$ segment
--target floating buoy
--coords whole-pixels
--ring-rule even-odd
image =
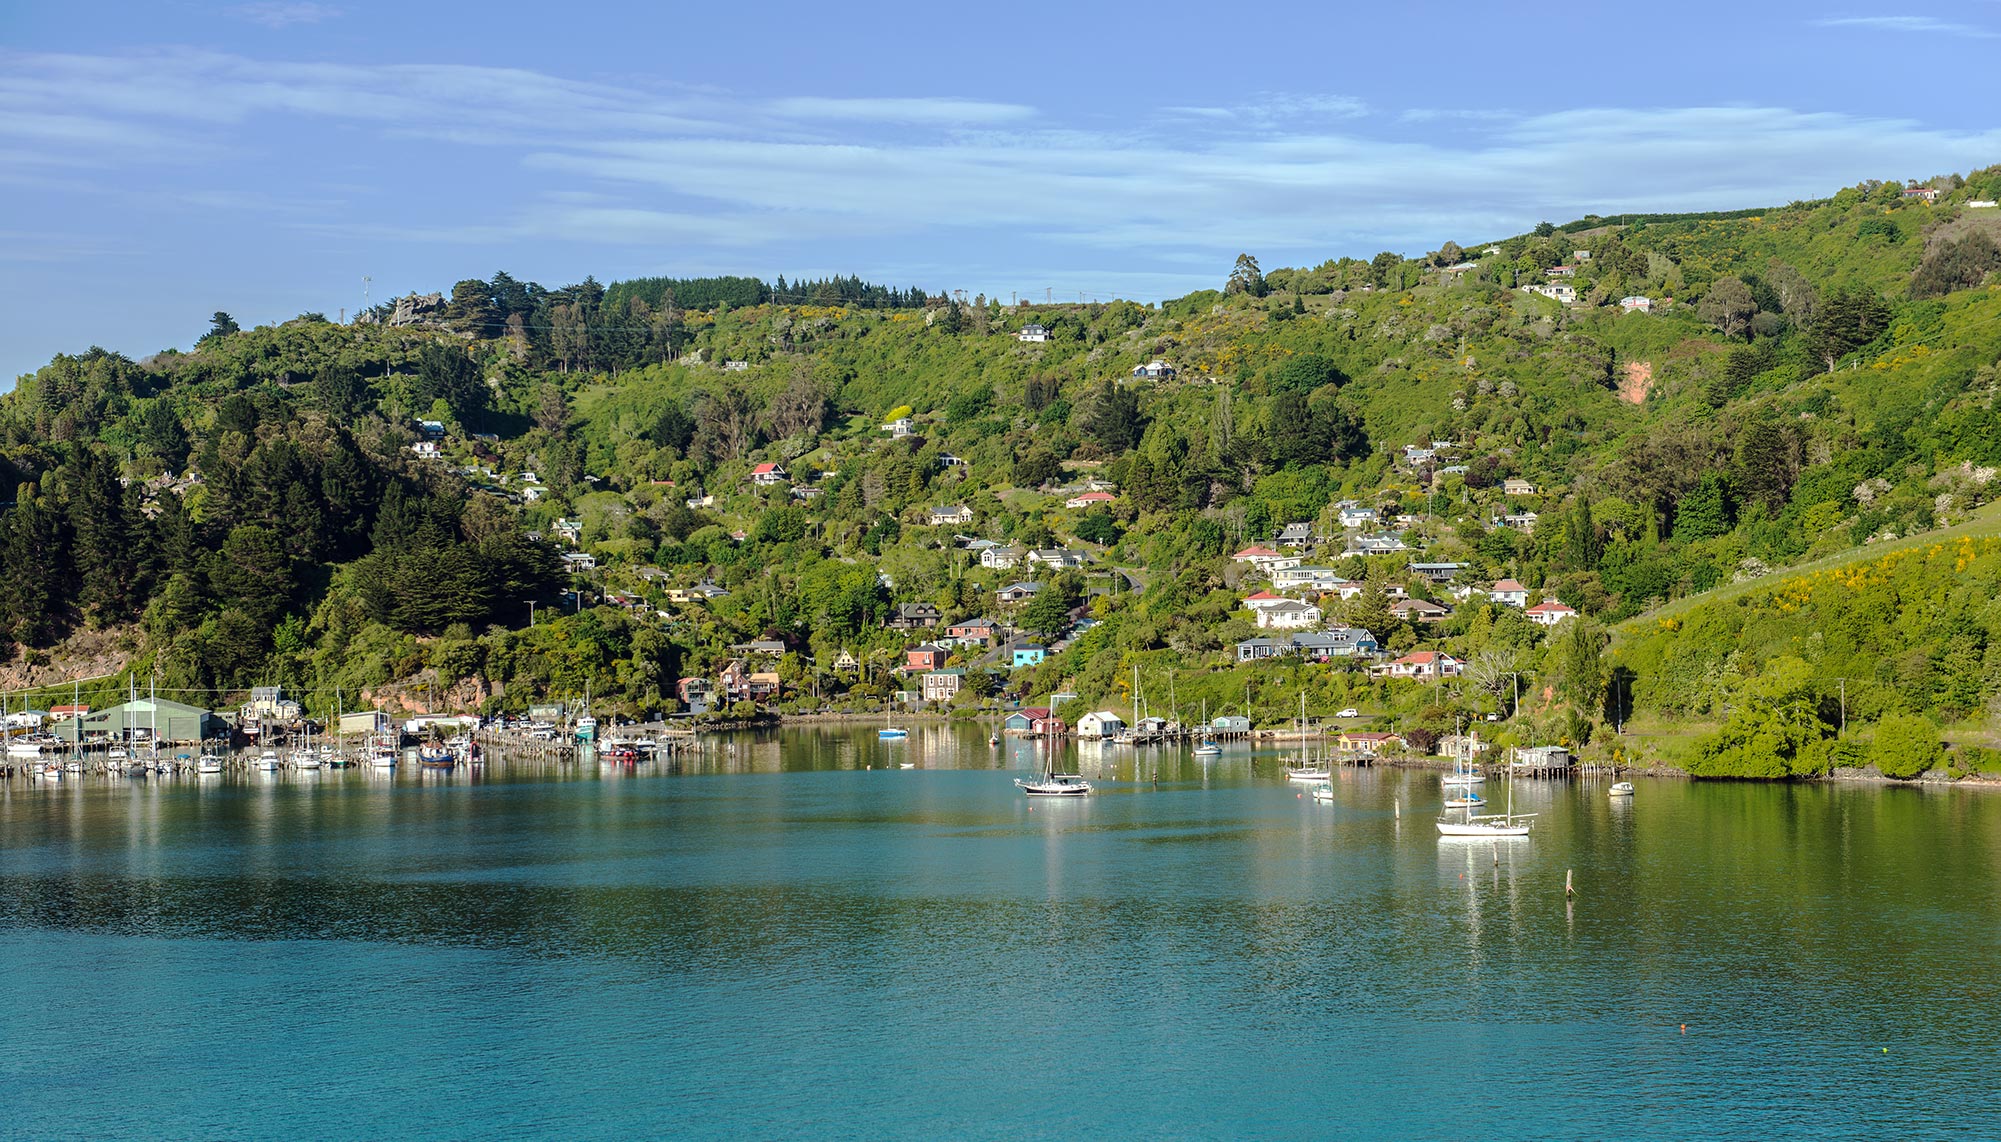
[[[1686,1024],[1684,1023],[1680,1025],[1680,1029],[1681,1033],[1685,1035],[1686,1031]]]

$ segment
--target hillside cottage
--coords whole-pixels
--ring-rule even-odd
[[[1245,640],[1236,644],[1237,662],[1251,662],[1280,657],[1291,652],[1291,644],[1261,637]]]
[[[1028,602],[1042,589],[1042,584],[1031,581],[1024,581],[1011,584],[997,592],[995,596],[996,600],[1005,605],[1016,605]]]
[[[1092,491],[1073,496],[1065,501],[1066,508],[1075,509],[1086,509],[1099,505],[1108,505],[1116,500],[1116,496],[1100,491]]]
[[[1442,621],[1452,613],[1451,608],[1429,601],[1413,598],[1407,598],[1396,601],[1388,609],[1392,616],[1401,620],[1412,622],[1433,623]]]
[[[944,670],[948,656],[947,648],[927,643],[906,650],[906,670],[913,673]]]
[[[1284,600],[1280,602],[1258,608],[1256,612],[1258,626],[1263,629],[1295,630],[1318,626],[1323,620],[1323,613],[1319,607],[1292,600]]]
[[[1459,562],[1435,562],[1431,563],[1411,563],[1408,569],[1414,574],[1435,583],[1449,583],[1463,570],[1469,565]]]
[[[1517,608],[1526,608],[1527,587],[1512,578],[1505,578],[1495,582],[1489,592],[1489,597],[1497,603]]]
[[[1343,731],[1335,740],[1336,752],[1344,756],[1357,757],[1373,757],[1392,750],[1405,748],[1406,744],[1399,735],[1387,732]]]
[[[1131,374],[1134,378],[1155,380],[1170,379],[1176,375],[1176,370],[1162,360],[1157,359],[1151,362],[1135,367]]]
[[[1017,340],[1024,343],[1043,343],[1049,341],[1049,330],[1044,326],[1038,323],[1031,323],[1023,327],[1017,334]]]
[[[1378,521],[1378,514],[1375,508],[1362,506],[1349,502],[1345,502],[1337,506],[1337,516],[1340,526],[1345,530],[1354,530],[1374,526]]]
[[[1530,620],[1538,625],[1552,627],[1577,614],[1574,609],[1554,599],[1547,599],[1542,603],[1526,609],[1525,613]]]
[[[1022,561],[1025,553],[1021,547],[1010,546],[990,546],[980,552],[979,558],[982,568],[999,570],[1012,569]]]
[[[1026,560],[1032,565],[1039,565],[1058,570],[1084,567],[1087,561],[1086,556],[1081,552],[1058,548],[1056,549],[1037,549],[1029,553]]]
[[[921,677],[920,690],[924,701],[941,703],[948,702],[959,692],[964,683],[964,669],[949,669],[926,673]]]
[[[1274,571],[1270,577],[1274,587],[1280,590],[1306,590],[1324,593],[1338,591],[1347,581],[1331,568],[1323,567],[1300,566]]]
[[[1039,644],[1018,644],[1012,648],[1011,661],[1011,668],[1020,668],[1040,665],[1046,658],[1046,648]]]
[[[952,505],[941,507],[933,507],[928,513],[928,522],[933,526],[957,526],[971,523],[975,517],[972,509],[964,505]]]
[[[993,620],[983,617],[964,619],[949,626],[946,631],[949,637],[965,642],[983,642],[993,637],[996,632],[996,625]]]
[[[1622,311],[1629,313],[1650,313],[1652,308],[1652,298],[1644,296],[1632,295],[1621,299],[1619,303]]]
[[[1371,676],[1410,679],[1431,682],[1444,678],[1458,676],[1464,664],[1450,654],[1436,651],[1414,651],[1390,662],[1371,666]]]
[[[933,628],[942,620],[942,614],[936,606],[926,603],[907,603],[898,605],[896,612],[885,625],[890,629],[909,630]]]
[[[1503,491],[1505,495],[1514,496],[1538,495],[1538,487],[1528,480],[1517,477],[1511,477],[1503,481]]]
[[[754,485],[761,487],[772,487],[786,483],[789,477],[785,470],[775,462],[757,464],[751,471],[751,479]]]
[[[1285,525],[1274,539],[1279,547],[1295,548],[1308,546],[1315,542],[1311,523],[1297,522]]]

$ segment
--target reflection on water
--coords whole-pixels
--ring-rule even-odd
[[[1514,1134],[1641,1136],[1762,1132],[1981,1136],[1990,1116],[1965,1104],[1994,1050],[2001,798],[1964,792],[1643,782],[1629,805],[1594,785],[1520,781],[1515,808],[1542,815],[1530,840],[1442,842],[1430,827],[1442,796],[1435,773],[1336,769],[1330,804],[1283,780],[1280,753],[1237,746],[1206,762],[1179,751],[1063,746],[1059,762],[1099,784],[1093,798],[1027,800],[1010,779],[1043,768],[1045,744],[1014,738],[989,747],[984,727],[916,726],[905,743],[878,742],[872,728],[811,730],[706,741],[690,754],[635,766],[492,762],[477,771],[365,770],[0,785],[0,1030],[30,1049],[0,1054],[15,1097],[9,1130],[28,1136],[109,1134],[142,1117],[165,1135],[560,1133],[567,1135],[841,1133],[912,1136],[1458,1134],[1466,1119],[1438,1083],[1470,1074]],[[250,1077],[241,1052],[319,1052],[311,1085]],[[1023,1100],[1020,1078],[1047,1069],[1087,1082],[1088,1098]],[[661,1060],[642,1086],[582,1080],[610,1059]],[[462,1060],[495,1082],[436,1083],[438,1059]],[[43,1059],[64,1059],[60,1084],[38,1077]]]

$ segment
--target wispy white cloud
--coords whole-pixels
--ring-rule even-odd
[[[1830,28],[1855,28],[1879,31],[1937,34],[1965,38],[1992,39],[2001,37],[2001,33],[1972,25],[1919,15],[1879,15],[1872,16],[1838,17],[1820,19],[1813,22],[1818,26]]]
[[[304,0],[267,0],[263,2],[243,4],[232,10],[238,18],[273,29],[281,29],[297,25],[317,24],[342,15],[344,10],[333,6]]]
[[[530,240],[685,250],[761,250],[789,257],[824,244],[890,236],[971,246],[999,241],[1042,249],[1127,251],[1158,263],[1230,249],[1324,253],[1387,246],[1407,250],[1509,233],[1535,220],[1601,212],[1737,207],[1817,195],[1857,178],[1931,174],[1985,164],[2001,147],[2001,130],[1950,131],[1908,121],[1759,107],[1589,108],[1526,116],[1499,112],[1374,109],[1351,97],[1263,92],[1227,106],[1173,106],[1104,126],[1105,119],[1067,121],[1028,105],[953,97],[752,99],[699,90],[652,91],[525,70],[437,65],[370,66],[260,61],[213,53],[177,51],[118,57],[0,54],[0,152],[86,168],[178,169],[218,185],[255,166],[239,149],[281,130],[340,160],[359,183],[375,160],[352,140],[421,137],[439,151],[517,168],[519,186],[495,183],[440,225],[434,212],[314,192],[311,230],[407,241],[490,243]],[[1453,129],[1424,132],[1403,125],[1451,116]]]

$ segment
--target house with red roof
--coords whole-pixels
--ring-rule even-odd
[[[1489,592],[1490,598],[1497,603],[1518,608],[1526,608],[1527,587],[1512,578],[1504,578],[1495,582]]]
[[[781,485],[788,482],[790,475],[776,462],[759,463],[752,469],[751,479],[755,486],[768,487]]]
[[[1543,603],[1527,608],[1525,613],[1530,620],[1539,625],[1553,627],[1564,620],[1575,616],[1578,612],[1573,608],[1554,599],[1546,599]]]
[[[1110,504],[1116,500],[1116,496],[1102,491],[1088,491],[1072,497],[1065,501],[1066,508],[1075,509],[1086,509],[1097,505]]]

